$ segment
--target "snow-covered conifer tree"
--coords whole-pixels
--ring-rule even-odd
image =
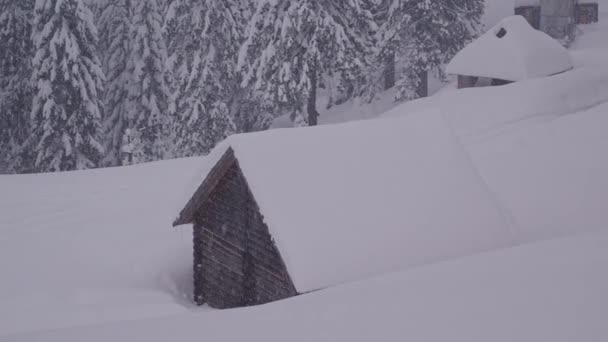
[[[104,75],[96,52],[97,33],[90,10],[85,6],[82,0],[36,0],[33,39],[35,50],[32,79],[35,87],[31,116],[33,128],[28,143],[36,152],[35,171],[53,171],[83,169],[97,166],[103,154],[103,148],[101,144],[101,105],[100,100]]]
[[[127,105],[129,88],[132,81],[132,76],[127,68],[132,48],[130,39],[131,21],[133,9],[131,0],[106,0],[98,3],[100,14],[98,21],[98,28],[100,35],[100,47],[102,64],[106,77],[106,84],[104,96],[104,129],[106,154],[102,164],[115,166],[121,164],[121,150],[128,119]]]
[[[395,53],[394,49],[378,49],[376,59],[381,69],[382,79],[382,88],[386,90],[393,87],[396,81],[396,68]],[[373,0],[372,11],[376,23],[379,27],[383,27],[387,22],[390,16],[390,7],[393,0]]]
[[[311,0],[294,1],[280,0],[263,0],[258,2],[257,9],[248,26],[246,40],[241,48],[238,65],[244,76],[243,85],[252,88],[260,101],[276,104],[275,109],[277,115],[283,110],[291,111],[293,119],[306,107],[308,125],[316,125],[318,118],[316,105],[317,90],[327,79],[338,78],[354,82],[365,68],[370,43],[368,35],[373,26],[372,16],[362,5],[363,1],[357,0],[315,1]]]
[[[118,129],[122,132],[128,128],[138,132],[141,142],[132,153],[138,157],[132,161],[136,163],[163,159],[169,156],[171,148],[171,138],[169,134],[169,123],[168,106],[169,94],[166,80],[165,63],[167,56],[166,46],[162,34],[162,28],[163,20],[157,0],[134,0],[133,20],[129,38],[130,50],[127,66],[127,72],[131,80],[128,89],[128,96],[126,108],[126,123]],[[125,141],[123,136],[120,141]]]
[[[403,73],[400,77],[398,82],[399,92],[397,98],[402,99],[412,99],[419,96],[418,88],[423,81],[421,77],[429,71],[446,63],[477,34],[481,24],[480,20],[484,10],[484,0],[393,0],[387,20],[379,32],[382,38],[382,54],[386,56],[395,52],[405,64]]]
[[[34,9],[34,0],[0,0],[0,172],[15,171],[22,171],[31,160],[29,156],[23,160],[15,160],[18,149],[28,136],[29,124],[29,113],[31,109],[31,54],[33,53],[31,37],[32,25],[32,17]]]
[[[246,22],[241,9],[244,1],[206,0],[174,0],[170,5],[166,19],[165,30],[171,55],[167,63],[172,75],[172,101],[173,127],[175,134],[175,154],[181,156],[201,155],[208,153],[219,141],[234,133],[236,129],[231,117],[230,108],[239,89],[236,67],[238,51],[243,39],[243,32]]]

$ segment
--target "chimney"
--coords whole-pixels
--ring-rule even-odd
[[[564,40],[573,40],[576,26],[575,17],[575,11],[577,0],[540,0],[540,7],[541,16],[540,21],[540,29],[555,39]]]

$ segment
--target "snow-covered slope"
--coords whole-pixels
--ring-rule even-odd
[[[330,289],[259,307],[215,312],[189,314],[97,326],[1,337],[4,342],[73,342],[144,341],[151,342],[182,341],[291,341],[295,342],[328,341],[366,342],[370,341],[481,342],[537,342],[541,341],[562,342],[582,341],[595,342],[608,340],[608,296],[606,292],[608,285],[608,233],[601,233],[529,245],[438,264]]]
[[[568,234],[585,229],[608,229],[608,214],[606,210],[608,201],[608,155],[606,151],[608,144],[608,136],[604,128],[608,126],[608,101],[590,109],[563,117],[531,122],[473,144],[469,144],[468,149],[481,175],[505,208],[509,210],[518,227],[531,239],[541,239],[558,234]]]
[[[161,315],[187,311],[191,290],[191,234],[187,229],[175,230],[170,229],[175,206],[194,170],[199,168],[201,160],[195,158],[122,168],[38,175],[0,176],[0,335],[14,332],[56,328]]]

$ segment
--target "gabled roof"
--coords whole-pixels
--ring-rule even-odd
[[[447,67],[447,73],[452,74],[494,78],[512,81],[518,81],[532,78],[549,76],[572,69],[573,65],[568,51],[558,42],[546,34],[531,27],[527,21],[521,16],[512,16],[504,19],[498,24],[476,40],[468,45],[454,57]]]
[[[437,113],[423,113],[395,119],[374,120],[311,128],[289,129],[233,136],[216,148],[208,159],[210,163],[201,174],[202,184],[191,197],[175,224],[191,223],[193,212],[213,188],[222,172],[235,159],[238,163],[288,269],[296,288],[300,293],[393,271],[407,267],[451,257],[465,255],[506,245],[512,239],[508,224],[441,114]]]
[[[208,164],[210,167],[202,183],[197,187],[195,192],[180,212],[173,224],[173,226],[177,226],[192,223],[194,220],[196,212],[200,207],[208,198],[212,192],[224,175],[236,161],[233,150],[229,146],[221,145],[213,153],[208,156]]]

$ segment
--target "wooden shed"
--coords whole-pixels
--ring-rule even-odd
[[[279,253],[274,243],[232,149],[229,148],[215,165],[176,220],[174,226],[193,223],[194,301],[200,305],[207,303],[214,308],[228,308],[261,304],[293,296],[297,293]]]
[[[510,238],[503,217],[444,118],[439,113],[423,114],[392,120],[376,120],[310,128],[276,130],[232,136],[213,150],[205,160],[173,226],[193,224],[194,300],[198,305],[207,304],[218,309],[261,304],[450,257],[466,255],[504,245]]]

